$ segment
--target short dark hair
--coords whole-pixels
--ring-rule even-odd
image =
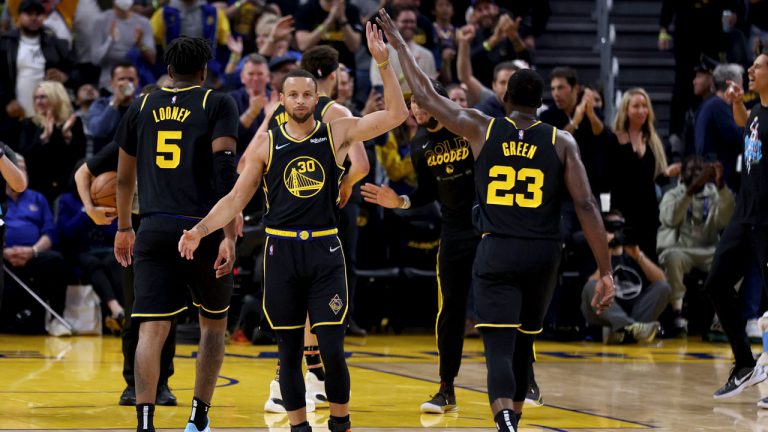
[[[519,71],[521,69],[512,61],[505,61],[498,64],[494,67],[493,74],[493,81],[496,81],[499,72],[506,70],[511,70],[515,72]]]
[[[442,83],[434,79],[430,79],[431,83],[434,90],[441,96],[447,98],[449,98],[448,93]]]
[[[416,16],[418,21],[418,19],[419,13],[417,8],[410,6],[401,6],[394,8],[392,11],[392,18],[393,20],[397,20],[397,19],[401,13],[411,11],[409,12],[413,12]]]
[[[166,63],[174,74],[185,76],[191,76],[205,68],[209,60],[213,58],[211,46],[209,42],[202,38],[196,38],[185,36],[180,36],[170,42],[166,49],[164,57]]]
[[[551,72],[549,76],[550,83],[556,78],[565,79],[571,87],[575,87],[579,83],[578,76],[576,70],[570,67],[555,67]]]
[[[542,96],[544,89],[544,81],[536,71],[528,69],[522,69],[515,73],[508,82],[507,87],[506,99],[515,105],[533,108],[538,108],[542,102]]]
[[[290,78],[294,77],[303,78],[307,78],[311,79],[314,84],[316,91],[317,89],[317,81],[313,74],[303,69],[295,69],[287,73],[283,81],[284,83]]]
[[[257,53],[253,53],[248,55],[245,59],[245,63],[250,63],[254,64],[259,65],[259,64],[268,65],[268,62],[266,58],[261,55]]]
[[[327,79],[329,75],[337,71],[339,66],[339,52],[333,47],[326,45],[317,45],[304,52],[301,59],[301,68],[311,73],[316,79],[320,80]]]
[[[124,60],[123,60],[113,65],[110,71],[110,78],[114,78],[115,73],[118,68],[132,68],[137,69],[135,65],[135,64],[130,61]]]

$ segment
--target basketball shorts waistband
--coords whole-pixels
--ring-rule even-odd
[[[338,234],[338,228],[307,230],[284,229],[270,228],[265,228],[265,233],[270,236],[284,238],[299,240],[308,240],[333,236]]]

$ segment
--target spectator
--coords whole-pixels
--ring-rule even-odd
[[[655,180],[661,176],[677,176],[680,171],[680,163],[668,165],[663,145],[655,129],[655,115],[649,96],[643,89],[635,88],[625,92],[617,113],[614,124],[615,138],[613,135],[607,150],[608,154],[607,160],[609,168],[608,181],[611,193],[611,209],[620,210],[626,221],[626,229],[631,232],[638,241],[639,248],[656,263],[656,237],[659,224],[659,208]]]
[[[93,62],[101,68],[99,87],[108,90],[114,77],[110,74],[117,65],[123,65],[129,61],[146,71],[148,82],[153,82],[154,78],[151,74],[151,66],[156,62],[156,51],[152,32],[152,28],[148,19],[130,10],[134,0],[115,0],[114,7],[101,13],[95,21],[93,38],[99,43],[94,43]],[[140,82],[136,81],[133,86],[138,87]]]
[[[743,135],[743,128],[739,127],[735,122],[730,104],[724,96],[731,82],[742,86],[743,68],[736,64],[724,64],[716,67],[713,73],[715,96],[708,99],[702,103],[696,117],[694,133],[696,155],[704,155],[705,160],[717,160],[723,164],[725,182],[732,190],[738,190],[740,175],[737,171],[737,161],[741,150],[739,145]]]
[[[489,95],[474,107],[492,117],[503,117],[507,115],[506,109],[503,99],[507,91],[507,84],[509,80],[520,68],[510,61],[506,61],[495,66],[493,75],[492,90],[493,94]]]
[[[240,115],[240,122],[237,146],[237,154],[243,154],[265,116],[264,108],[270,96],[270,91],[267,90],[267,84],[270,79],[270,75],[266,59],[258,54],[251,54],[246,59],[241,71],[240,78],[243,87],[230,93],[237,104]]]
[[[528,50],[534,50],[536,39],[544,33],[551,11],[549,0],[498,0],[499,7],[506,9],[512,17],[521,17],[520,33]]]
[[[467,92],[463,86],[459,84],[452,84],[447,87],[447,91],[450,99],[459,105],[463,108],[468,108]]]
[[[360,112],[354,105],[353,100],[355,83],[354,78],[350,73],[350,70],[344,65],[340,63],[338,73],[338,83],[335,101],[351,110],[353,116],[361,117]]]
[[[136,68],[129,62],[123,61],[114,65],[111,70],[111,78],[110,87],[112,95],[99,98],[94,102],[89,111],[89,130],[94,140],[94,153],[98,152],[113,139],[121,119],[135,98],[138,86],[138,77]]]
[[[359,10],[353,5],[343,0],[310,0],[301,7],[295,16],[296,30],[295,36],[298,49],[302,52],[318,44],[326,44],[331,46],[339,52],[339,61],[346,65],[355,65],[354,53],[360,48],[363,30]]]
[[[495,65],[505,61],[517,59],[529,59],[529,55],[526,50],[525,44],[518,32],[522,18],[513,19],[506,13],[501,11],[494,0],[473,0],[473,22],[479,27],[471,46],[471,61],[476,78],[485,85],[490,85],[492,81],[491,69],[487,65]]]
[[[4,218],[7,213],[7,196],[6,192],[7,188],[19,193],[23,192],[27,186],[27,181],[26,174],[18,166],[18,161],[17,156],[9,146],[0,141],[0,242],[3,248],[5,247],[5,234],[6,226]],[[3,293],[4,289],[4,261],[0,259],[0,273],[3,277],[0,277],[0,307],[2,304]]]
[[[83,84],[78,89],[76,96],[76,101],[77,110],[75,114],[81,121],[86,139],[86,158],[93,153],[93,140],[91,132],[89,128],[89,110],[93,103],[99,96],[99,92],[93,84]]]
[[[400,8],[393,11],[394,15],[392,17],[406,43],[413,54],[419,67],[432,79],[436,79],[438,75],[436,68],[433,54],[425,48],[414,42],[413,38],[415,33],[417,18],[417,13],[416,9],[410,8]],[[387,46],[390,52],[389,60],[392,67],[398,77],[403,77],[402,70],[396,52],[389,43]],[[379,69],[376,65],[374,59],[371,59],[370,76],[371,84],[375,87],[383,84]],[[410,88],[406,82],[401,78],[401,87],[406,99],[410,99]]]
[[[288,16],[280,17],[275,14],[263,14],[256,24],[256,46],[259,54],[267,58],[279,57],[289,53],[295,30],[295,22],[292,16]]]
[[[422,3],[420,0],[384,0],[384,7],[389,15],[393,17],[397,9],[406,8],[416,11],[416,20],[413,38],[413,42],[422,46],[431,52],[435,51],[435,41],[433,21],[430,17],[423,13],[419,9]],[[458,6],[454,3],[454,7]],[[428,3],[424,2],[425,6]],[[380,5],[377,10],[381,7]]]
[[[39,192],[29,189],[18,193],[7,184],[6,193],[9,198],[7,212],[4,219],[7,228],[3,256],[5,263],[19,278],[42,298],[59,314],[64,312],[67,279],[62,255],[52,249],[55,238],[55,228],[49,204],[44,196]],[[42,333],[44,323],[43,316],[44,312],[26,293],[21,293],[15,282],[9,283],[6,279],[6,287],[16,289],[6,291],[4,298],[4,316],[13,315],[20,310],[30,310],[33,321],[27,323],[31,331]],[[27,170],[23,158],[19,158],[19,166],[23,171]]]
[[[0,112],[0,134],[11,142],[15,141],[19,130],[18,121],[26,117],[31,117],[35,114],[33,96],[36,86],[45,79],[57,81],[61,83],[66,82],[74,64],[66,42],[43,31],[44,7],[38,0],[23,0],[19,7],[18,29],[5,34],[0,39],[0,57],[8,63],[0,69],[0,106],[4,107]]]
[[[702,156],[692,155],[684,161],[681,172],[681,181],[678,186],[666,192],[662,199],[660,207],[660,223],[657,246],[659,254],[659,262],[664,269],[671,288],[671,304],[675,317],[674,326],[678,331],[687,329],[687,321],[682,314],[683,301],[686,290],[683,280],[684,276],[694,268],[708,273],[719,238],[719,232],[725,228],[734,212],[735,200],[729,188],[725,187],[723,167],[721,163],[705,164]]]
[[[696,117],[703,102],[712,96],[714,92],[714,86],[712,73],[715,66],[710,64],[703,57],[701,63],[695,67],[695,75],[693,81],[693,88],[694,98],[685,115],[684,125],[680,138],[675,135],[670,137],[670,144],[673,160],[680,160],[681,158],[695,153],[695,142],[694,133]]]
[[[624,342],[627,335],[632,336],[636,341],[646,343],[653,341],[660,326],[657,320],[669,301],[670,289],[663,271],[651,260],[647,258],[638,246],[623,236],[624,221],[620,212],[612,211],[606,218],[605,222],[615,285],[615,301],[598,316],[596,308],[591,303],[599,276],[598,272],[593,273],[582,291],[582,311],[589,324],[604,326],[603,342],[611,344]]]
[[[433,13],[435,20],[433,25],[434,29],[435,58],[440,74],[441,81],[447,85],[455,81],[454,62],[457,52],[457,28],[451,23],[454,13],[453,4],[448,0],[436,0],[434,4]]]
[[[232,36],[237,38],[244,42],[244,52],[249,53],[254,52],[256,48],[254,43],[256,34],[254,33],[257,22],[264,12],[269,10],[267,6],[260,2],[255,0],[227,0],[213,2],[214,5],[224,9],[226,15],[230,22],[230,26],[232,31]]]
[[[73,114],[73,109],[66,91],[60,83],[53,81],[42,81],[34,91],[35,116],[24,120],[18,145],[18,150],[26,159],[30,180],[30,188],[42,193],[50,203],[64,191],[77,161],[84,157],[86,143],[81,120]]]

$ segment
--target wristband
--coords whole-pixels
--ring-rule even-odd
[[[487,40],[483,42],[482,46],[486,51],[490,51],[493,49]]]
[[[377,66],[380,70],[388,65],[389,65],[390,61],[388,58],[387,60],[381,63],[377,63]]]
[[[117,231],[120,232],[128,232],[133,230],[132,226],[128,226],[130,227],[120,228],[118,228]]]
[[[667,41],[671,41],[673,38],[668,32],[664,31],[660,31],[658,37],[659,40]]]
[[[0,144],[0,158],[1,160],[4,155],[5,157],[5,145],[1,143]]]
[[[325,25],[321,23],[316,29],[322,33],[325,31]]]
[[[409,209],[411,206],[411,202],[410,198],[406,195],[400,195],[400,197],[402,200],[403,201],[399,208],[402,209]]]
[[[38,250],[36,246],[34,245],[31,247],[33,251],[33,255],[35,258],[38,257]]]

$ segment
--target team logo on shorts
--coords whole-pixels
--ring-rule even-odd
[[[340,312],[344,305],[342,300],[341,299],[337,293],[331,300],[329,304],[330,308],[336,316]]]
[[[289,162],[284,171],[284,183],[289,192],[293,195],[300,198],[308,198],[314,196],[323,188],[325,180],[325,173],[323,167],[316,159],[306,156],[300,156]]]

